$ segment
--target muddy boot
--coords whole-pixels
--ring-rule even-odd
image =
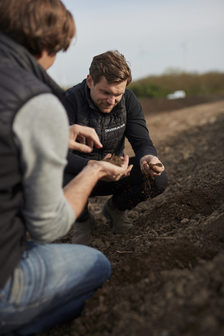
[[[112,228],[113,233],[120,234],[122,234],[128,231],[133,225],[129,223],[125,223],[125,211],[122,211],[118,209],[113,205],[112,200],[113,199],[109,199],[105,204],[103,208],[102,213],[107,219],[109,221],[110,225]]]
[[[96,225],[96,223],[95,219],[93,215],[89,214],[89,216],[87,220],[82,222],[76,221],[74,225],[72,241],[72,243],[76,244],[80,244],[87,245],[90,243],[91,239],[91,234]]]

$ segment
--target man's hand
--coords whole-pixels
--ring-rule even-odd
[[[64,194],[67,200],[73,208],[76,217],[78,217],[83,209],[92,190],[99,179],[103,179],[109,181],[116,181],[125,176],[129,175],[132,168],[132,165],[129,166],[129,157],[126,155],[124,158],[123,163],[121,167],[105,161],[100,161],[92,160],[88,161],[88,163],[79,174],[68,183],[64,188]]]
[[[163,165],[159,159],[155,156],[151,155],[146,155],[140,159],[140,166],[141,170],[144,175],[150,175],[153,179],[155,176],[159,176],[164,170],[165,169]]]
[[[121,167],[103,160],[99,161],[91,160],[88,163],[88,165],[94,165],[98,166],[99,169],[100,167],[101,175],[101,179],[108,182],[113,181],[117,181],[122,178],[130,175],[130,172],[133,166],[134,165],[129,165],[129,159],[128,155],[125,155],[122,159],[123,163],[122,161]]]
[[[94,146],[97,148],[101,148],[103,147],[96,132],[93,128],[88,127],[79,125],[78,124],[74,124],[69,127],[69,149],[76,150],[82,152],[88,153],[92,152]]]

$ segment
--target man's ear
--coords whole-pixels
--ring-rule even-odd
[[[93,80],[90,74],[88,74],[86,80],[87,85],[90,89],[94,83],[93,84]]]

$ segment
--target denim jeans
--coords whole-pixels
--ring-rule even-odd
[[[29,335],[41,332],[55,325],[72,319],[79,316],[86,300],[93,295],[96,289],[100,287],[111,275],[111,269],[109,261],[102,253],[95,249],[81,245],[59,244],[43,244],[29,243],[18,265],[2,290],[0,290],[0,334],[8,333],[12,331],[16,331],[15,335]]]

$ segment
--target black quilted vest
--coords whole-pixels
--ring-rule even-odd
[[[12,53],[21,54],[20,46],[18,46],[18,51],[15,43],[0,34],[0,288],[2,288],[18,263],[24,250],[25,236],[25,228],[21,210],[23,202],[22,177],[20,163],[20,154],[17,146],[14,140],[12,126],[16,114],[21,107],[31,98],[39,94],[52,91],[33,74],[33,71],[26,71],[14,58]]]

